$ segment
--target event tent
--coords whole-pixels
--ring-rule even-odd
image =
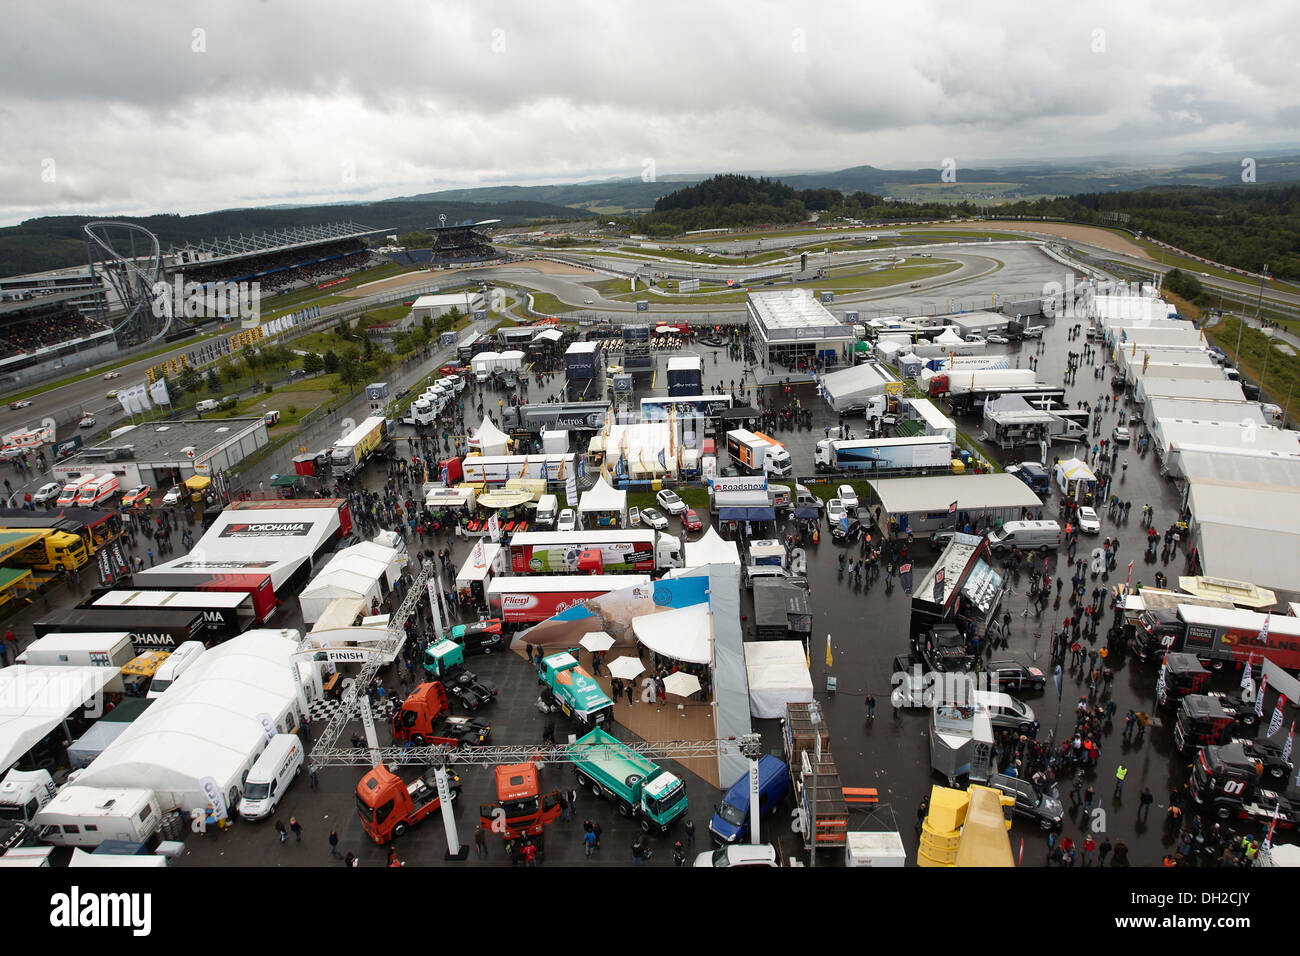
[[[61,724],[63,720],[95,698],[109,683],[121,674],[116,667],[11,665],[0,670],[0,768],[7,771],[29,750]]]
[[[737,545],[733,542],[723,539],[711,525],[697,541],[685,541],[685,568],[696,568],[711,564],[730,564],[739,566],[741,562]]]
[[[625,525],[627,520],[626,492],[612,488],[601,476],[591,488],[580,496],[578,511],[582,515],[615,514],[619,516],[618,524]],[[584,526],[589,527],[584,521]]]
[[[476,452],[485,457],[493,457],[505,455],[512,440],[494,424],[489,416],[485,416],[481,424],[468,439],[467,443],[471,453]]]
[[[822,378],[822,389],[828,402],[834,410],[839,411],[853,404],[865,402],[867,398],[884,393],[886,384],[894,379],[881,366],[874,363],[865,363],[853,367],[829,373]]]
[[[1097,479],[1095,474],[1084,461],[1078,458],[1070,458],[1057,463],[1054,468],[1054,476],[1057,484],[1063,493],[1073,495],[1072,485],[1077,487],[1077,482],[1090,483],[1095,483]]]
[[[745,665],[748,683],[751,716],[763,719],[785,717],[787,703],[804,703],[813,701],[813,686],[803,643],[799,641],[753,641],[744,643]]]
[[[633,633],[639,641],[649,649],[664,657],[681,662],[704,664],[712,663],[712,627],[710,611],[707,602],[682,608],[634,617],[632,621]]]

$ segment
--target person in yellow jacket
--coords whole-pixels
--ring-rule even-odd
[[[1116,772],[1115,781],[1114,799],[1118,800],[1122,798],[1122,792],[1124,783],[1128,770],[1125,766],[1119,765]]]

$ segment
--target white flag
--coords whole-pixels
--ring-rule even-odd
[[[1285,695],[1280,694],[1277,701],[1274,713],[1272,716],[1266,736],[1270,737],[1280,729],[1283,721],[1283,712],[1286,702]]]
[[[1267,646],[1268,640],[1268,636],[1271,618],[1271,612],[1266,614],[1266,618],[1259,632],[1259,641]]]
[[[1158,677],[1156,689],[1156,696],[1158,701],[1162,704],[1165,702],[1166,684],[1167,651],[1165,657],[1162,662]]]
[[[1282,751],[1282,757],[1284,762],[1290,762],[1290,758],[1293,746],[1294,726],[1294,721],[1292,721],[1289,731],[1287,740]]]
[[[154,403],[161,405],[171,405],[170,400],[165,379],[158,379],[149,389],[149,394]]]
[[[1263,708],[1263,701],[1267,686],[1267,672],[1262,675],[1258,693],[1255,700],[1255,712],[1257,716],[1262,716]]]
[[[473,566],[477,568],[481,568],[485,566],[485,559],[484,550],[482,546],[482,539],[479,538],[473,550],[472,559]]]
[[[152,406],[147,396],[147,387],[143,384],[128,389],[127,396],[133,411],[141,413],[151,410]]]
[[[133,412],[132,406],[128,399],[127,390],[119,391],[117,398],[124,412],[129,415]]]
[[[1249,657],[1247,664],[1243,669],[1240,684],[1241,689],[1245,689],[1253,685],[1253,651]]]
[[[500,523],[497,513],[493,512],[489,518],[488,523],[489,532],[493,542],[500,542]]]

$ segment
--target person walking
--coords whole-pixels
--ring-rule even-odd
[[[1109,840],[1109,838],[1103,835],[1103,839],[1098,848],[1099,862],[1099,866],[1105,866],[1107,857],[1111,852],[1113,847]]]
[[[1149,787],[1144,787],[1139,799],[1138,822],[1145,824],[1147,820],[1154,797]]]
[[[874,719],[875,715],[876,702],[873,694],[868,692],[865,699],[867,714],[868,719]]]
[[[291,816],[289,825],[289,829],[294,833],[295,838],[295,842],[300,843],[302,834],[302,826],[297,822],[296,817]]]
[[[674,866],[678,868],[683,868],[686,864],[686,856],[681,842],[677,841],[674,846],[673,858]]]
[[[587,858],[591,857],[594,851],[598,848],[595,834],[593,830],[589,828],[584,831],[583,839],[584,851]]]
[[[1090,784],[1085,791],[1083,809],[1085,814],[1090,813],[1095,799],[1095,792],[1093,787]]]
[[[565,797],[568,803],[572,817],[576,820],[578,792],[576,788],[570,787],[565,793]]]
[[[279,841],[282,846],[287,842],[287,830],[282,820],[278,819],[274,823],[274,828],[279,837]]]
[[[1122,793],[1124,782],[1129,769],[1121,764],[1117,768],[1115,779],[1114,799],[1117,801],[1122,799]]]
[[[644,866],[644,847],[640,838],[632,844],[631,853],[634,867],[639,868]]]
[[[474,837],[476,857],[483,858],[487,858],[487,835],[486,828],[481,821],[475,830]]]
[[[331,830],[329,834],[328,841],[330,848],[330,854],[331,858],[340,859],[344,859],[338,848],[339,838],[336,830]]]
[[[1117,867],[1125,867],[1129,866],[1128,855],[1128,847],[1122,838],[1116,841],[1113,850],[1113,859],[1112,866]]]

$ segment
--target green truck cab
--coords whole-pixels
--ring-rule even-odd
[[[603,730],[597,728],[567,747],[568,753],[574,764],[579,786],[590,790],[593,795],[614,801],[620,814],[638,820],[643,831],[650,833],[667,833],[673,824],[687,812],[688,804],[684,783],[673,774],[659,767],[645,756],[631,749]]]
[[[553,654],[543,658],[538,668],[538,680],[546,689],[542,695],[547,705],[556,706],[567,716],[575,719],[585,727],[595,727],[612,719],[614,704],[594,678],[580,666],[576,649]]]

